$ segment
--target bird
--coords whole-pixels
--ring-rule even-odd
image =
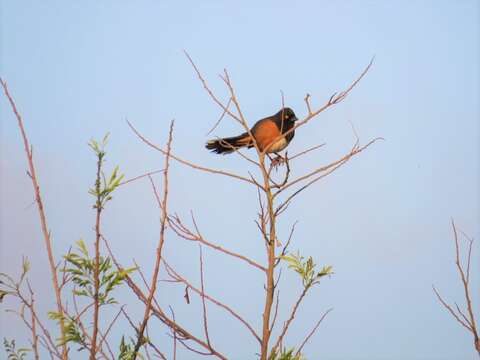
[[[213,139],[208,141],[205,146],[209,150],[215,153],[224,155],[232,153],[241,148],[245,147],[250,148],[254,147],[254,138],[260,151],[267,154],[274,153],[281,158],[278,153],[287,147],[293,138],[295,133],[294,130],[290,131],[294,126],[296,121],[298,120],[293,110],[288,107],[284,107],[275,114],[257,121],[249,131],[237,136]]]

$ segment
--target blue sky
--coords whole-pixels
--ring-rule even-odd
[[[325,141],[325,147],[297,162],[293,171],[296,175],[340,157],[353,143],[352,122],[363,144],[378,135],[386,138],[301,195],[281,219],[280,230],[286,235],[292,223],[299,220],[292,248],[313,256],[319,264],[332,264],[336,273],[313,291],[301,311],[286,343],[296,345],[324,310],[334,308],[304,352],[311,359],[474,359],[472,340],[439,306],[430,287],[434,282],[448,300],[463,302],[455,268],[450,219],[474,238],[479,239],[479,6],[477,1],[349,1],[178,2],[164,1],[1,2],[1,39],[0,74],[8,83],[24,119],[33,147],[57,257],[80,237],[91,243],[94,215],[87,191],[94,179],[94,159],[86,144],[90,138],[111,133],[107,166],[119,165],[128,178],[162,166],[163,158],[137,140],[125,122],[126,118],[158,144],[164,143],[171,118],[176,119],[173,149],[179,155],[205,165],[247,173],[252,168],[236,155],[219,157],[205,151],[206,134],[221,113],[209,99],[182,51],[187,49],[213,88],[225,99],[227,95],[218,76],[227,67],[249,123],[276,112],[281,106],[281,93],[300,118],[307,115],[303,97],[310,92],[313,106],[321,106],[333,92],[344,89],[376,55],[372,69],[346,100],[299,130],[289,148],[293,153]],[[41,309],[52,308],[49,274],[35,207],[19,133],[4,96],[0,96],[0,192],[0,271],[16,272],[22,255],[31,257]],[[204,235],[210,240],[264,262],[263,246],[253,221],[256,215],[255,191],[238,182],[197,172],[174,163],[171,175],[171,209],[187,219],[193,209]],[[119,190],[105,214],[104,233],[110,238],[120,259],[127,264],[134,258],[150,273],[158,234],[158,213],[148,181],[139,181]],[[207,290],[235,306],[259,327],[263,279],[242,264],[205,249]],[[216,345],[235,359],[253,358],[257,348],[242,328],[211,306],[212,332]],[[169,234],[165,253],[178,268],[198,282],[198,248]],[[165,285],[160,296],[164,304],[173,304],[179,317],[191,322],[192,328],[202,330],[197,303],[189,307],[182,304],[183,289]],[[294,274],[284,270],[282,300],[286,311],[300,289]],[[22,325],[10,315],[0,315],[1,336],[24,336]],[[472,282],[479,315],[478,261],[479,247],[476,243]],[[214,136],[232,135],[242,130],[232,121],[223,121]],[[133,315],[142,313],[127,290],[123,295]],[[224,336],[226,326],[234,336]]]

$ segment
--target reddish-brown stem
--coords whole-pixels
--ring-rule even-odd
[[[111,322],[104,334],[103,334],[98,346],[100,348],[102,348],[102,345],[104,341],[106,344],[106,338],[112,328],[114,324],[117,320],[122,312],[123,307],[122,305],[120,309],[118,312]]]
[[[211,173],[216,174],[222,175],[238,179],[252,184],[257,186],[254,181],[245,177],[232,173],[221,170],[213,169],[198,165],[191,162],[185,160],[171,153],[169,157],[181,163],[194,169]],[[143,136],[131,123],[127,120],[128,125],[137,136],[145,143],[149,146],[162,153],[165,155],[166,151],[158,146],[154,144]]]
[[[177,334],[175,330],[176,329],[172,329],[173,335],[173,360],[176,360],[177,350]],[[172,307],[170,305],[169,307],[172,315],[172,319],[175,324],[175,314]]]
[[[153,301],[157,286],[159,272],[163,246],[165,241],[165,230],[166,228],[168,215],[167,210],[168,188],[169,184],[168,179],[168,175],[170,160],[170,155],[173,132],[174,121],[172,121],[170,125],[169,135],[167,145],[167,150],[165,156],[164,168],[163,197],[160,209],[161,213],[160,222],[160,233],[158,245],[156,251],[156,257],[153,274],[150,287],[150,291],[148,295],[144,313],[144,316],[137,335],[137,341],[135,345],[133,356],[133,360],[135,360],[139,350],[143,343],[143,335],[149,319]]]
[[[474,339],[474,347],[480,357],[480,342],[474,314],[470,292],[469,275],[473,240],[464,234],[468,241],[469,245],[467,256],[467,266],[466,273],[460,259],[460,248],[457,228],[452,218],[451,223],[454,235],[455,249],[455,263],[462,282],[467,309],[468,316],[464,314],[458,305],[455,303],[458,314],[455,311],[441,296],[435,287],[433,285],[433,289],[439,301],[445,308],[455,319],[460,324],[472,334]]]
[[[295,355],[296,356],[297,356],[302,353],[300,352],[304,349],[303,348],[316,331],[324,319],[333,309],[334,308],[330,308],[323,314],[314,327],[304,340],[298,349]]]
[[[177,215],[169,217],[169,223],[176,234],[182,238],[189,241],[197,241],[215,250],[219,251],[236,258],[240,259],[253,266],[265,272],[266,268],[249,258],[243,255],[234,252],[212,243],[203,238],[200,232],[194,233],[185,226]]]
[[[51,237],[49,232],[41,194],[34,163],[32,149],[25,131],[22,118],[20,114],[17,110],[15,102],[9,92],[6,82],[0,78],[0,82],[4,90],[6,96],[17,119],[24,145],[24,149],[26,154],[29,167],[29,176],[32,182],[39,214],[43,236],[47,253],[56,301],[57,309],[61,320],[59,321],[60,327],[61,337],[65,337],[65,328],[63,318],[63,309],[61,295],[52,247]],[[66,360],[68,356],[68,350],[65,343],[62,347],[62,359]]]
[[[265,157],[261,155],[260,161],[263,178],[267,204],[269,230],[268,241],[266,242],[267,252],[267,259],[266,286],[265,303],[262,318],[262,337],[260,357],[261,360],[266,360],[268,355],[268,346],[271,334],[270,320],[275,291],[274,284],[275,254],[275,248],[277,240],[276,231],[276,215],[273,206],[274,199],[270,185],[270,179],[265,164]],[[261,228],[265,228],[265,224],[262,224]],[[262,219],[261,222],[266,221]]]
[[[290,314],[289,318],[284,324],[282,331],[279,336],[275,344],[272,349],[272,352],[275,352],[282,344],[283,339],[286,334],[289,327],[295,316],[299,306],[311,286],[305,286],[303,290],[296,302]]]
[[[203,321],[205,337],[208,345],[211,349],[211,343],[208,330],[208,322],[207,309],[205,299],[204,281],[203,260],[202,249],[200,243],[199,246],[199,254],[200,268],[201,290],[201,294],[203,313]]]
[[[295,126],[287,131],[272,142],[273,144],[277,140],[281,138],[282,136],[286,136],[291,133],[295,131],[298,127],[303,126],[315,117],[329,108],[343,101],[348,95],[351,91],[363,78],[367,73],[371,67],[375,58],[373,56],[371,60],[362,72],[350,85],[347,89],[338,93],[334,93],[326,103],[320,108],[314,111],[313,112],[309,105],[308,108],[309,114],[302,120],[296,122]],[[308,93],[306,99],[309,100],[310,96],[309,97]],[[308,100],[307,102],[308,106],[309,104]]]
[[[162,168],[161,170],[157,170],[149,172],[126,180],[120,183],[119,184],[118,186],[126,185],[127,184],[143,178],[146,177],[150,177],[150,176],[164,171]]]
[[[242,323],[259,342],[261,342],[260,338],[253,328],[248,322],[229,306],[221,302],[197,288],[186,279],[173,269],[165,259],[162,259],[166,269],[171,278],[182,283],[186,285],[186,287],[201,296],[230,313],[234,317]]]

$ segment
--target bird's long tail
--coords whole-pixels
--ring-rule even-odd
[[[218,154],[228,154],[234,152],[236,149],[247,146],[248,147],[252,147],[253,143],[249,134],[248,133],[244,133],[238,136],[225,138],[215,139],[208,141],[206,145],[206,148]]]

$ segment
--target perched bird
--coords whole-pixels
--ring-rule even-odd
[[[245,147],[250,148],[254,147],[254,138],[260,151],[268,153],[277,153],[286,148],[294,136],[294,130],[285,135],[285,133],[294,127],[294,124],[297,119],[295,114],[292,109],[285,107],[272,116],[264,118],[256,122],[254,126],[250,129],[250,134],[246,132],[238,136],[209,140],[206,145],[206,148],[218,154],[229,154],[240,148]]]

